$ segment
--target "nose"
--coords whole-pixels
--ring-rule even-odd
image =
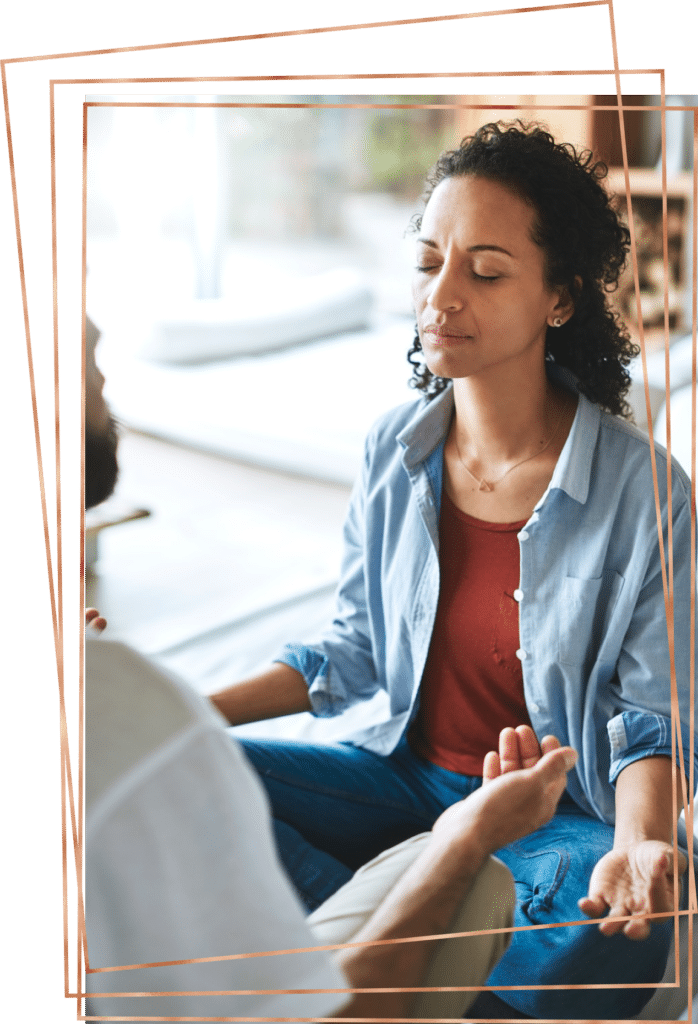
[[[430,306],[436,311],[451,312],[461,310],[465,304],[463,283],[459,276],[445,263],[433,279],[427,297]]]

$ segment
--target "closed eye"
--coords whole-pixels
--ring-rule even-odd
[[[492,282],[500,279],[501,275],[480,275],[473,271],[474,278],[480,281],[485,281]]]
[[[415,267],[416,271],[423,273],[427,273],[436,270],[440,269],[439,266],[434,265],[430,266],[425,266],[419,265]]]

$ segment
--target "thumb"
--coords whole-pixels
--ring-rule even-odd
[[[550,751],[542,757],[534,769],[546,778],[552,780],[561,774],[569,772],[575,765],[578,759],[578,754],[572,747],[561,747]]]

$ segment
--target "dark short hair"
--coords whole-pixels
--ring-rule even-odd
[[[616,288],[628,254],[630,237],[601,182],[607,174],[607,167],[588,150],[577,150],[568,143],[557,143],[544,126],[517,121],[489,123],[462,141],[458,149],[443,153],[429,175],[423,197],[425,205],[439,183],[450,177],[473,175],[496,182],[510,189],[535,210],[532,240],[544,250],[547,286],[566,286],[576,308],[572,317],[560,327],[546,329],[546,358],[572,371],[578,379],[579,390],[588,398],[614,414],[631,416],[625,397],[632,381],[626,366],[639,353],[618,313],[610,307],[609,294]],[[410,384],[432,397],[442,391],[448,381],[433,375],[418,356],[422,348],[417,334],[407,357],[414,369]],[[417,231],[421,225],[421,215],[414,216],[412,224]]]
[[[111,495],[117,481],[119,469],[117,457],[118,431],[116,420],[110,415],[105,429],[100,433],[95,433],[87,424],[85,430],[85,508],[89,509],[101,503]]]

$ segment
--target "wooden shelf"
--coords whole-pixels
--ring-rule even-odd
[[[631,195],[656,197],[662,195],[662,180],[661,171],[657,171],[651,168],[644,168],[630,167],[629,176]],[[667,179],[667,197],[689,198],[693,190],[693,175],[689,172],[682,172],[677,175]],[[610,167],[606,181],[611,191],[617,194],[625,195],[626,189],[624,167]]]

